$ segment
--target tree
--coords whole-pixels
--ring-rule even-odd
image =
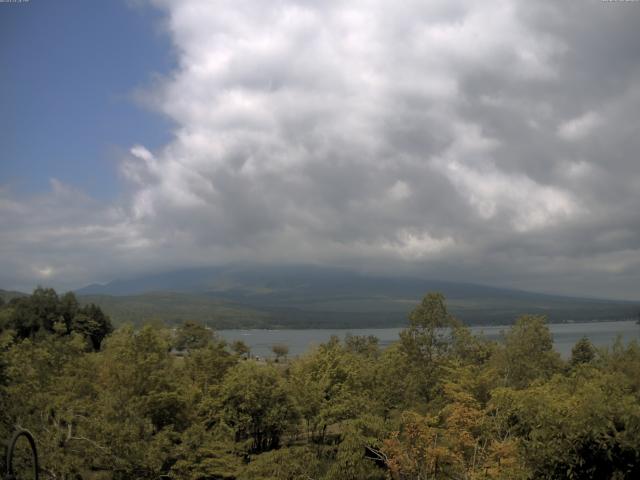
[[[112,333],[113,329],[110,318],[105,314],[100,307],[94,304],[90,304],[78,309],[71,323],[71,331],[82,334],[88,340],[92,348],[96,351],[100,350],[102,342],[107,335]]]
[[[201,324],[193,321],[185,321],[181,327],[177,329],[174,346],[177,350],[192,350],[205,347],[213,340],[214,336],[213,331]]]
[[[380,404],[382,409],[381,415],[388,418],[394,410],[401,409],[415,403],[419,395],[417,378],[412,374],[413,370],[399,342],[397,342],[383,350],[378,360],[375,365],[375,374],[378,381],[372,389],[373,395]]]
[[[74,317],[77,315],[80,308],[78,300],[73,292],[68,292],[60,297],[59,302],[59,313],[63,320],[65,326],[68,332],[72,331]]]
[[[384,443],[382,451],[393,480],[418,479],[427,479],[442,480],[454,478],[469,479],[493,479],[510,480],[531,478],[519,454],[516,440],[509,438],[501,438],[493,433],[488,427],[489,420],[470,398],[462,395],[438,415],[423,415],[413,412],[406,412],[402,415],[400,429],[392,433]]]
[[[553,338],[547,326],[545,316],[525,315],[519,318],[511,329],[505,333],[503,345],[494,357],[498,370],[502,376],[505,385],[521,388],[527,387],[536,379],[548,379],[555,373],[559,372],[562,367],[562,361],[559,354],[553,348]]]
[[[556,375],[550,381],[521,390],[507,388],[494,391],[492,402],[494,412],[500,412],[498,418],[504,429],[519,439],[525,459],[532,472],[531,478],[573,479],[578,478],[605,478],[609,479],[640,478],[640,405],[636,396],[630,393],[627,386],[617,374],[589,367],[575,370],[571,376]]]
[[[632,340],[626,344],[621,337],[618,336],[611,347],[599,350],[599,357],[601,368],[608,372],[614,373],[623,378],[628,389],[636,394],[640,399],[640,344],[636,339]]]
[[[220,389],[220,414],[222,421],[235,431],[235,441],[249,441],[249,451],[256,453],[267,451],[278,447],[283,433],[288,430],[297,417],[297,413],[280,377],[278,372],[274,367],[267,365],[260,365],[253,361],[239,363],[229,370]]]
[[[577,341],[572,349],[570,361],[569,362],[570,366],[575,367],[582,364],[586,364],[590,363],[595,359],[596,353],[595,348],[589,339],[584,337]]]
[[[54,324],[62,319],[60,313],[58,296],[54,289],[49,288],[37,287],[33,292],[31,296],[18,298],[13,302],[13,306],[11,318],[9,319],[8,326],[14,330],[19,338],[30,338],[41,332],[53,333],[54,329]]]
[[[307,480],[319,478],[320,468],[320,462],[317,455],[309,448],[301,447],[295,448],[283,448],[258,455],[252,456],[250,462],[238,477],[238,480]]]
[[[235,479],[242,468],[243,462],[238,446],[234,443],[233,432],[223,428],[208,430],[199,424],[194,424],[181,435],[180,441],[175,450],[175,462],[171,468],[171,478],[190,480],[217,479]]]
[[[276,356],[276,361],[277,361],[282,358],[286,358],[289,352],[289,348],[287,345],[281,344],[276,344],[272,346],[272,351]]]
[[[146,326],[137,331],[130,327],[123,327],[108,337],[101,352],[97,354],[97,368],[98,390],[88,425],[86,436],[101,445],[96,455],[102,464],[112,464],[111,469],[117,472],[117,478],[157,478],[170,469],[166,459],[171,458],[176,436],[189,427],[191,411],[188,400],[182,393],[175,357],[170,353],[171,336],[168,331]]]
[[[6,330],[12,327],[11,323],[12,313],[12,307],[8,306],[0,308],[0,334]]]
[[[307,436],[317,443],[324,443],[329,426],[335,425],[376,409],[381,410],[369,392],[374,390],[375,370],[370,359],[347,351],[341,345],[338,337],[333,336],[330,340],[296,361],[290,366],[288,384],[300,412],[306,424]]]
[[[385,456],[381,450],[383,440],[387,432],[385,423],[381,418],[370,415],[363,415],[361,418],[345,422],[341,429],[341,440],[338,446],[335,459],[331,464],[324,480],[384,480],[388,478],[386,470],[387,466]]]
[[[96,378],[95,372],[91,369],[92,364],[85,356],[86,348],[84,340],[80,335],[45,335],[35,340],[27,338],[13,343],[6,352],[8,383],[2,399],[7,395],[3,413],[12,429],[16,423],[32,431],[37,439],[41,463],[51,473],[50,477],[76,474],[85,460],[82,452],[78,452],[77,436],[78,426],[89,411],[87,397],[95,391],[91,384]]]
[[[93,350],[99,350],[103,339],[113,331],[110,319],[97,305],[91,303],[81,308],[75,296],[71,291],[59,298],[54,289],[37,287],[31,296],[16,298],[8,310],[9,314],[5,322],[7,326],[15,331],[18,338],[22,339],[39,337],[48,333],[55,333],[61,335],[69,335],[73,333],[78,333],[85,337]]]
[[[11,379],[9,375],[9,363],[7,353],[11,345],[13,339],[10,332],[4,332],[0,331],[0,438],[7,439],[11,431],[11,426],[10,417],[8,413],[9,409],[7,387],[9,386]],[[0,471],[4,471],[3,459],[0,457]]]
[[[239,357],[248,358],[250,357],[250,348],[246,343],[241,340],[237,340],[233,342],[232,341],[231,347],[232,351],[238,355]]]
[[[226,343],[219,341],[212,341],[207,346],[190,351],[184,358],[184,365],[185,379],[189,381],[197,390],[199,394],[206,396],[211,388],[219,386],[229,368],[236,364],[237,358],[226,350]]]
[[[372,357],[376,357],[380,354],[379,343],[379,339],[372,335],[365,336],[353,335],[349,333],[345,337],[345,348],[350,352]]]
[[[412,374],[418,382],[418,392],[424,399],[429,400],[435,396],[435,389],[441,374],[441,370],[453,342],[453,330],[459,323],[447,312],[444,295],[437,293],[428,293],[409,316],[409,326],[400,333],[400,341],[401,347],[408,360],[408,365],[412,370]]]
[[[409,326],[400,333],[400,342],[407,355],[414,361],[421,364],[431,364],[448,351],[452,341],[452,328],[458,325],[457,321],[447,312],[444,295],[437,293],[428,293],[421,302],[411,313],[409,317]]]

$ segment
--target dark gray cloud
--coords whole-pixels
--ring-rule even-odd
[[[166,28],[175,45],[180,67],[145,96],[148,104],[175,123],[174,141],[153,152],[138,144],[120,165],[127,193],[115,205],[101,205],[57,182],[48,196],[17,200],[9,191],[0,191],[0,215],[4,225],[0,282],[8,286],[33,285],[36,281],[72,286],[147,270],[242,260],[328,263],[576,294],[636,298],[640,269],[640,135],[640,33],[640,4],[617,2],[522,2],[502,0],[489,4],[467,1],[403,2],[399,5],[380,1],[337,2],[235,0],[222,2],[153,0],[166,16]]]

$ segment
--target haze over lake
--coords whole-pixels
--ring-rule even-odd
[[[260,357],[274,356],[270,348],[276,344],[283,344],[289,346],[289,356],[301,355],[313,347],[329,340],[331,336],[335,335],[342,339],[348,334],[364,336],[372,335],[378,338],[381,346],[386,346],[398,340],[401,328],[364,328],[362,329],[310,329],[304,330],[294,329],[272,330],[257,329],[245,330],[222,330],[218,332],[220,336],[229,342],[241,340],[251,348],[251,353]],[[555,349],[561,353],[563,357],[568,357],[574,344],[585,335],[593,344],[599,347],[611,346],[619,335],[625,344],[632,340],[640,340],[640,326],[633,321],[619,321],[617,322],[595,322],[556,324],[550,324],[549,327],[553,335]],[[483,333],[488,339],[500,340],[502,331],[508,329],[510,325],[484,326],[469,327],[474,334]]]

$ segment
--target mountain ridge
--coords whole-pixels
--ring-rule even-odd
[[[340,328],[397,326],[406,324],[407,315],[427,291],[443,292],[452,313],[468,324],[509,324],[522,314],[544,314],[553,322],[604,320],[617,320],[635,317],[639,302],[563,296],[468,283],[398,276],[369,275],[346,269],[303,265],[279,267],[232,265],[223,267],[207,267],[177,270],[110,282],[103,285],[93,284],[75,291],[85,301],[91,299],[116,316],[131,317],[127,310],[161,318],[172,324],[185,319],[209,321],[227,328],[239,327],[264,328]],[[158,300],[169,295],[171,300]]]
[[[117,279],[103,284],[93,283],[73,291],[80,295],[105,295],[120,296],[137,295],[156,292],[195,293],[219,293],[258,290],[259,284],[247,289],[247,277],[270,281],[292,278],[291,271],[303,274],[314,273],[311,279],[325,278],[329,277],[333,286],[341,285],[353,289],[353,281],[364,281],[369,289],[372,282],[377,283],[380,293],[406,288],[407,283],[411,284],[412,288],[422,290],[443,290],[454,296],[471,290],[475,293],[508,293],[516,296],[585,301],[640,304],[636,301],[593,297],[555,294],[467,282],[460,282],[405,275],[385,275],[374,274],[368,275],[342,268],[298,265],[290,267],[239,267],[235,266],[217,267],[202,267],[173,270],[121,279]],[[307,285],[289,285],[285,289],[299,288]],[[336,283],[336,275],[342,278]],[[262,284],[262,289],[269,288]],[[370,294],[371,290],[364,292]],[[230,282],[230,277],[235,280]]]

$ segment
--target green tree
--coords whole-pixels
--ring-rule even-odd
[[[59,298],[59,303],[58,308],[60,316],[61,316],[67,331],[70,332],[73,328],[73,321],[75,317],[78,313],[80,306],[78,300],[73,292],[67,292]]]
[[[345,336],[345,349],[351,352],[371,357],[376,357],[380,354],[379,339],[372,335],[365,336],[353,335],[349,333]]]
[[[207,429],[199,424],[194,424],[181,435],[181,439],[175,451],[175,462],[171,467],[170,476],[181,480],[226,479],[236,479],[243,466],[243,459],[234,440],[234,436],[231,430],[220,427],[212,429]]]
[[[388,478],[386,470],[386,458],[381,449],[385,437],[387,433],[385,422],[381,418],[370,415],[364,415],[357,419],[348,421],[342,426],[340,442],[337,448],[335,459],[330,465],[324,480],[384,480]]]
[[[249,451],[256,453],[270,450],[279,446],[282,435],[293,425],[297,418],[297,413],[285,388],[283,381],[278,372],[274,367],[267,365],[260,365],[252,361],[237,364],[229,370],[220,389],[220,416],[224,423],[234,430],[236,442],[248,441]]]
[[[421,364],[431,364],[447,352],[452,342],[452,328],[458,324],[447,310],[444,295],[437,293],[428,293],[421,302],[411,313],[409,317],[409,326],[400,333],[400,340],[404,350],[411,360]]]
[[[320,469],[320,462],[315,452],[308,448],[302,447],[284,448],[260,454],[251,457],[251,461],[238,476],[238,480],[300,480],[319,479]]]
[[[437,293],[428,293],[409,316],[409,326],[400,333],[400,345],[407,358],[411,374],[417,383],[417,391],[422,398],[428,401],[437,397],[437,385],[449,352],[453,343],[453,331],[459,324],[447,311],[444,295]]]
[[[528,387],[535,379],[547,380],[555,373],[559,372],[562,367],[562,361],[559,354],[553,348],[553,339],[543,316],[524,315],[519,318],[511,329],[504,334],[503,346],[494,355],[495,362],[505,385],[521,388]]]
[[[632,340],[626,345],[622,338],[618,337],[611,347],[599,350],[599,359],[603,370],[609,372],[616,374],[623,379],[628,389],[636,395],[640,400],[640,345],[636,339]]]
[[[109,318],[98,306],[91,304],[81,307],[72,291],[59,298],[54,289],[37,287],[31,296],[16,298],[5,312],[9,312],[5,321],[6,326],[14,330],[18,338],[33,338],[52,333],[67,335],[74,333],[78,333],[85,337],[89,345],[95,350],[99,350],[102,341],[113,329]]]
[[[189,426],[191,410],[188,401],[182,392],[174,356],[170,354],[171,337],[169,332],[147,326],[138,331],[128,327],[121,328],[108,337],[102,350],[98,355],[98,390],[92,420],[87,427],[87,437],[94,440],[100,447],[97,457],[101,465],[111,465],[110,469],[116,472],[119,478],[155,478],[168,472],[167,459],[171,458],[175,437]]]
[[[184,367],[185,379],[197,390],[200,395],[207,396],[210,389],[218,387],[229,369],[237,363],[237,358],[226,350],[226,343],[219,341],[213,341],[204,347],[195,349],[189,352],[184,358]]]
[[[640,406],[637,397],[629,393],[627,386],[618,375],[588,367],[576,370],[568,378],[557,374],[548,382],[521,390],[501,389],[494,391],[492,403],[504,430],[519,439],[525,459],[532,472],[532,477],[561,479],[592,478],[623,479],[640,477]]]
[[[12,328],[11,321],[12,315],[13,317],[13,312],[12,307],[6,305],[0,308],[0,334],[6,330]]]
[[[58,295],[53,289],[49,288],[37,287],[34,291],[31,296],[16,298],[12,304],[12,314],[9,320],[9,327],[14,329],[19,338],[29,338],[43,332],[53,333],[55,323],[61,320]]]
[[[37,340],[25,339],[12,344],[6,352],[8,383],[6,390],[6,403],[4,412],[11,430],[14,425],[19,425],[32,431],[38,440],[41,463],[50,476],[72,475],[78,472],[85,461],[78,433],[79,424],[83,423],[83,417],[87,410],[87,397],[93,389],[91,383],[96,377],[95,372],[90,369],[92,364],[85,356],[86,349],[84,340],[80,335],[47,335]]]
[[[379,408],[375,400],[368,392],[374,389],[375,369],[369,358],[346,351],[340,344],[339,338],[334,336],[326,343],[291,364],[288,384],[300,412],[306,423],[307,435],[317,442],[324,443],[328,427],[356,417],[362,414]]]
[[[244,342],[240,340],[237,340],[233,342],[232,341],[231,348],[234,353],[240,357],[245,358],[249,358],[250,356],[250,347]]]
[[[281,344],[276,344],[272,346],[272,351],[275,355],[276,356],[276,360],[280,360],[282,358],[286,358],[289,352],[289,348],[287,345]]]
[[[382,408],[380,414],[387,419],[394,410],[399,410],[414,404],[418,401],[419,393],[419,385],[418,378],[413,374],[414,368],[410,363],[400,343],[396,342],[383,350],[378,360],[375,364],[375,376],[377,380],[371,392]]]
[[[9,415],[9,409],[7,387],[9,386],[11,379],[9,375],[9,362],[7,353],[11,346],[13,339],[11,333],[7,331],[4,332],[0,331],[0,438],[7,439],[11,431],[11,419]],[[4,471],[4,460],[0,454],[0,471]]]
[[[84,336],[95,351],[100,350],[102,343],[106,336],[113,332],[113,329],[110,318],[104,313],[100,307],[94,304],[90,304],[77,309],[77,312],[71,322],[71,331],[76,332]]]
[[[201,324],[193,321],[185,321],[181,327],[177,329],[174,346],[177,350],[192,350],[206,347],[214,338],[214,332]]]
[[[591,363],[595,359],[596,353],[595,348],[589,339],[583,336],[574,346],[572,349],[570,361],[569,362],[570,366],[575,367],[579,365]]]

